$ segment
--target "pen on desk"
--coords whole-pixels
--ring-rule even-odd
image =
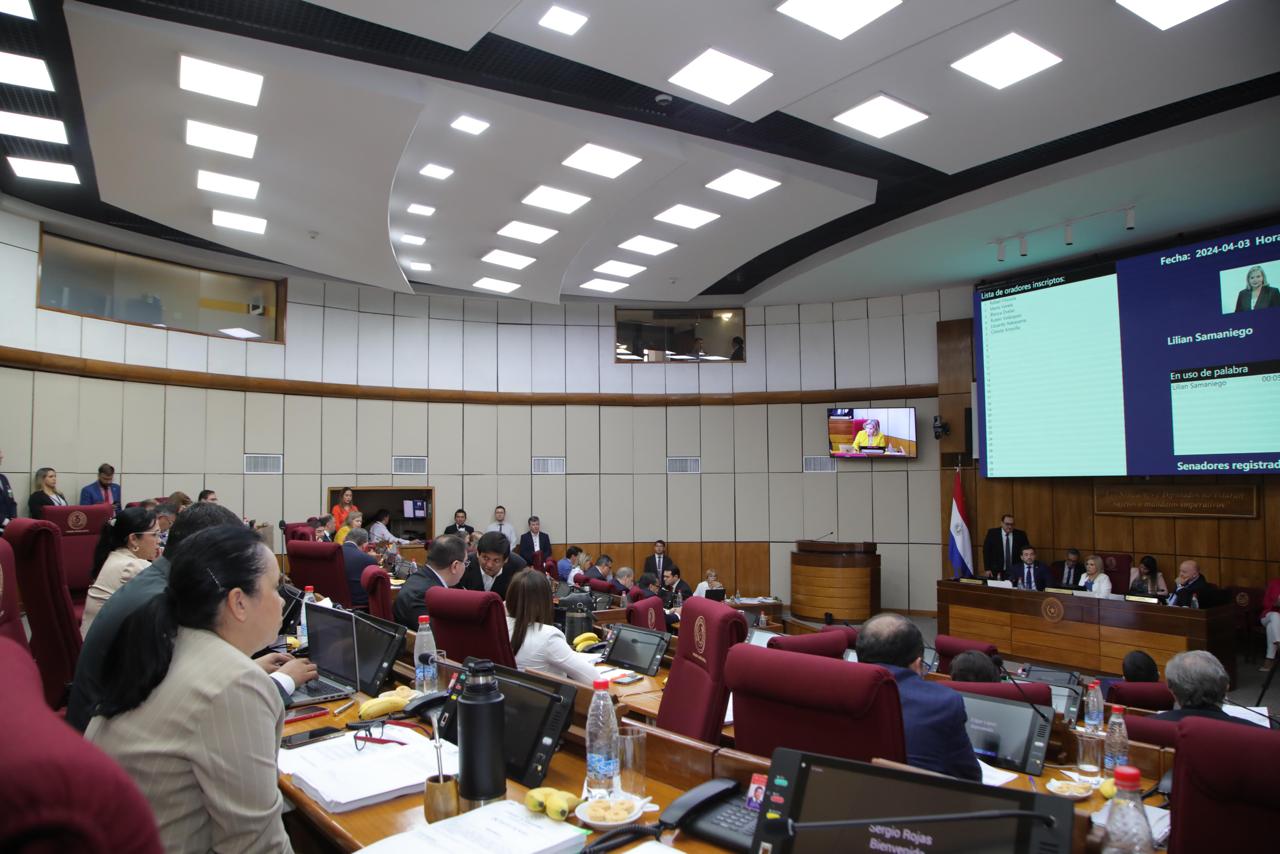
[[[333,711],[334,716],[338,716],[344,713],[356,704],[354,699]]]
[[[1032,791],[1038,792],[1038,788],[1034,777],[1028,774],[1027,778],[1030,784]]]
[[[327,715],[330,712],[324,711],[318,711],[312,713],[286,718],[285,723],[289,724]]]

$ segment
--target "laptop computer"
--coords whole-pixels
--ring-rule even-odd
[[[359,691],[371,697],[377,696],[390,674],[395,661],[404,646],[404,640],[407,630],[404,626],[378,618],[363,612],[351,612],[355,618],[356,658],[356,672]]]
[[[718,588],[710,589],[705,591],[705,598],[712,601],[724,602],[726,597],[727,590],[724,588]]]
[[[308,647],[305,655],[317,666],[318,678],[296,688],[288,702],[289,707],[318,703],[348,697],[355,693],[359,683],[357,662],[355,618],[352,612],[339,610],[308,602],[305,606],[308,632]]]

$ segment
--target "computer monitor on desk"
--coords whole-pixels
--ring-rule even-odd
[[[966,728],[975,754],[989,764],[1035,775],[1042,773],[1054,709],[1046,706],[1038,706],[1022,700],[1010,700],[982,695],[962,693],[967,715]]]

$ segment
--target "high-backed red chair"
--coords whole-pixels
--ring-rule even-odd
[[[73,607],[62,569],[59,530],[49,521],[20,518],[7,523],[3,536],[12,548],[18,584],[31,632],[30,649],[38,664],[46,700],[53,709],[65,705],[68,684],[72,679],[82,644],[78,617]]]
[[[613,594],[613,587],[610,581],[599,579],[593,579],[587,579],[587,585],[592,592]]]
[[[1008,682],[991,683],[985,682],[959,682],[951,680],[939,680],[938,683],[958,691],[1022,702],[1029,702],[1039,705],[1052,707],[1052,691],[1049,684],[1024,682],[1016,686]]]
[[[857,628],[845,625],[834,624],[832,625],[824,625],[820,630],[821,632],[834,633],[839,633],[845,638],[846,648],[850,650],[856,650],[856,645],[859,632]]]
[[[367,595],[369,612],[372,616],[394,622],[390,581],[390,577],[386,570],[376,565],[370,565],[364,569],[361,579],[361,584]]]
[[[1280,733],[1259,727],[1191,717],[1178,722],[1171,810],[1170,854],[1197,854],[1208,851],[1241,851],[1264,850],[1267,844],[1275,844],[1280,821],[1280,788],[1275,784],[1280,761]]]
[[[1105,699],[1110,703],[1158,712],[1174,709],[1175,699],[1165,682],[1130,682],[1122,681],[1112,684]]]
[[[627,607],[627,620],[629,624],[642,628],[658,631],[666,631],[665,611],[664,611],[662,599],[656,596],[651,596],[641,600],[631,602]]]
[[[868,762],[877,757],[899,762],[906,762],[905,737],[897,685],[889,671],[876,665],[845,662],[823,657],[741,644],[730,650],[726,666],[726,684],[733,693],[735,748],[769,758],[778,746]]]
[[[680,634],[656,722],[658,727],[717,745],[724,721],[728,699],[724,670],[726,658],[731,648],[745,640],[747,632],[746,620],[738,611],[720,602],[694,596],[685,603],[681,613],[681,624],[684,629]],[[660,628],[665,626],[659,598],[653,597],[644,601],[659,603],[656,619]]]
[[[298,540],[303,541],[314,541],[314,526],[304,523],[296,523],[286,523],[284,529],[284,538],[285,542]]]
[[[91,581],[94,553],[104,525],[114,514],[114,509],[110,504],[93,505],[47,506],[42,509],[42,519],[53,523],[61,533],[60,544],[63,571],[77,617],[83,612],[84,604]]]
[[[1162,747],[1175,747],[1177,738],[1177,722],[1161,720],[1148,716],[1133,714],[1126,714],[1125,719],[1128,736],[1131,740]]]
[[[345,572],[345,562],[341,551],[342,546],[336,543],[311,542],[300,540],[286,541],[286,547],[289,563],[289,576],[295,586],[301,589],[312,585],[317,593],[329,598],[349,609],[353,606]]]
[[[1133,556],[1129,554],[1111,553],[1100,553],[1104,561],[1104,570],[1112,583],[1112,594],[1124,594],[1128,592],[1130,584],[1130,571],[1134,563]]]
[[[942,634],[936,636],[935,646],[939,662],[938,671],[949,676],[951,663],[954,657],[962,652],[969,650],[975,650],[993,656],[998,655],[997,646],[989,642],[968,639]]]
[[[841,634],[821,632],[797,635],[778,635],[771,638],[768,643],[769,648],[841,659],[847,648],[845,637]]]
[[[151,808],[131,778],[107,754],[81,736],[48,708],[42,697],[40,674],[25,647],[0,637],[0,685],[4,685],[5,701],[0,707],[0,730],[6,733],[0,744],[0,851],[39,854],[75,851],[90,854],[161,854],[162,850]]]
[[[516,664],[510,643],[503,600],[496,593],[447,588],[437,585],[426,592],[426,603],[432,629],[438,649],[443,650],[451,660],[461,661],[470,656],[488,659],[499,665],[515,668]]]
[[[0,591],[0,637],[7,637],[29,651],[28,641],[21,617],[19,590],[13,549],[7,541],[0,539],[0,571],[3,587]]]
[[[559,575],[558,564],[554,558],[548,557],[542,562],[541,567],[544,573],[548,575],[557,584],[560,579]]]

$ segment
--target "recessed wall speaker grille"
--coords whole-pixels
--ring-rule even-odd
[[[564,457],[535,457],[532,458],[532,474],[557,475],[563,475],[566,471],[566,462]]]
[[[244,475],[259,474],[283,474],[283,454],[243,454],[243,471]]]
[[[392,456],[392,474],[415,475],[424,475],[428,473],[428,456]]]
[[[803,472],[836,472],[836,460],[828,456],[805,456],[803,459]]]
[[[666,470],[668,474],[695,474],[700,473],[700,457],[666,457]]]

